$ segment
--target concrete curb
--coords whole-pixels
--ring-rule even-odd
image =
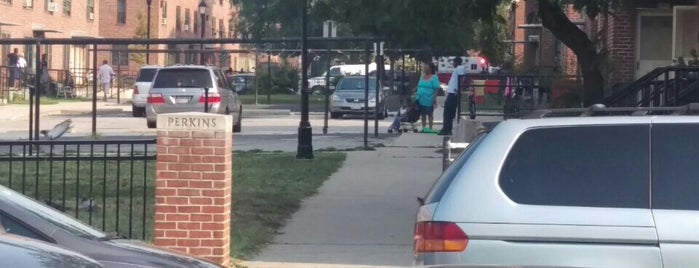
[[[252,117],[256,117],[272,115],[286,116],[291,115],[291,111],[287,109],[249,109],[243,108],[243,118]]]

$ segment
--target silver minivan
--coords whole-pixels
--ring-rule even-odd
[[[414,264],[419,265],[485,265],[593,267],[675,268],[699,266],[699,181],[699,141],[699,117],[679,115],[667,116],[633,116],[577,117],[507,120],[478,136],[441,176],[421,201],[414,232]]]
[[[223,72],[219,69],[214,67],[197,65],[177,65],[160,69],[155,77],[147,99],[146,114],[148,128],[156,128],[157,114],[188,112],[204,112],[233,115],[233,132],[240,132],[242,125],[242,104],[236,93],[227,80]]]

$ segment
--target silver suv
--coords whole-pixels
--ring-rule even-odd
[[[223,72],[219,68],[197,65],[178,65],[162,68],[157,72],[148,96],[146,109],[147,127],[156,128],[157,114],[187,112],[206,112],[205,105],[208,101],[208,113],[228,114],[233,115],[233,132],[240,132],[242,124],[242,105],[236,93],[228,82]],[[208,89],[208,99],[206,93]]]
[[[414,237],[415,265],[501,265],[505,266],[674,268],[699,266],[699,168],[699,117],[682,115],[622,116],[618,115],[507,120],[478,136],[439,178],[425,197],[418,211]]]

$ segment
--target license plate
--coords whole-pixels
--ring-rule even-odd
[[[190,102],[191,98],[192,97],[186,96],[181,96],[179,97],[175,97],[175,103],[180,104],[185,104]]]

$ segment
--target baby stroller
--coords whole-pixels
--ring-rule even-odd
[[[394,120],[394,124],[388,129],[388,133],[393,133],[393,131],[397,131],[398,133],[407,132],[411,130],[416,133],[418,132],[418,128],[417,128],[415,123],[419,120],[420,116],[420,112],[417,105],[409,105],[406,110],[404,114],[398,114],[396,120],[400,120],[400,123],[398,125]]]

